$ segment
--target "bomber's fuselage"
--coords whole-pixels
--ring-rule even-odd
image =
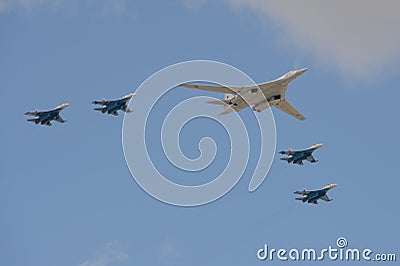
[[[308,69],[306,68],[299,70],[294,70],[289,72],[277,79],[254,87],[244,87],[236,92],[236,95],[231,98],[227,103],[234,109],[244,106],[253,106],[253,110],[260,112],[270,107],[278,104],[285,99],[286,95],[286,91],[288,84],[305,72]]]

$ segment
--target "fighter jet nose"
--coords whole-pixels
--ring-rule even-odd
[[[130,99],[136,96],[136,93],[131,93],[127,95],[122,98],[129,99]]]
[[[337,184],[329,184],[324,188],[331,189],[337,187]]]

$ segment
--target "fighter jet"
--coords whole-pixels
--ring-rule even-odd
[[[323,144],[315,144],[310,147],[304,150],[302,150],[294,151],[290,149],[286,151],[281,151],[278,153],[288,155],[288,157],[282,158],[279,159],[284,160],[290,163],[301,165],[303,165],[303,160],[307,160],[311,162],[312,163],[318,162],[318,160],[316,160],[312,154],[315,150],[323,146]]]
[[[67,120],[63,120],[61,116],[59,114],[62,110],[69,106],[69,103],[65,103],[58,106],[51,110],[45,111],[38,111],[38,110],[31,112],[29,111],[24,114],[26,115],[30,115],[35,117],[31,119],[27,119],[27,121],[34,122],[36,123],[34,124],[39,124],[43,125],[52,126],[51,121],[55,120],[56,121],[60,123],[64,123]]]
[[[338,186],[335,184],[328,184],[328,185],[318,190],[313,190],[307,191],[309,190],[304,189],[301,191],[295,191],[294,194],[298,194],[303,195],[303,197],[295,198],[297,200],[301,200],[302,202],[306,202],[311,203],[318,204],[317,200],[320,199],[321,199],[328,202],[332,200],[326,195],[327,191]]]
[[[235,111],[237,112],[249,106],[252,106],[253,111],[261,112],[270,107],[270,106],[274,106],[284,112],[300,120],[305,120],[305,117],[292,106],[286,99],[286,92],[288,84],[308,70],[307,68],[303,68],[303,69],[291,71],[280,77],[272,81],[252,86],[235,86],[231,87],[221,86],[213,86],[194,84],[187,84],[189,83],[182,84],[179,86],[215,92],[225,93],[224,100],[210,101],[207,103],[221,105],[224,107],[224,111],[220,115],[228,114]]]
[[[127,113],[129,113],[133,111],[129,109],[127,105],[128,101],[136,95],[135,93],[131,93],[119,99],[113,100],[108,100],[104,99],[100,101],[93,101],[92,104],[98,105],[102,105],[102,107],[96,108],[93,109],[99,111],[103,113],[114,114],[112,115],[118,116],[118,111],[121,110]]]

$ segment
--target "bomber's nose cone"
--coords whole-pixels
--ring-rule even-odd
[[[299,75],[300,75],[307,71],[308,69],[309,68],[304,68],[299,70],[298,71]]]

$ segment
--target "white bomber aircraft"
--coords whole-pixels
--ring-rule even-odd
[[[304,120],[307,119],[286,100],[286,92],[288,84],[308,70],[307,67],[299,70],[294,70],[289,72],[277,79],[261,84],[250,86],[236,86],[231,87],[221,86],[216,86],[193,84],[186,83],[179,86],[188,88],[192,88],[214,92],[218,92],[225,93],[225,100],[211,101],[207,103],[222,105],[224,106],[224,110],[220,115],[228,114],[235,111],[237,112],[249,106],[252,106],[253,111],[261,112],[270,107],[270,106],[274,106],[284,112],[300,120]]]

